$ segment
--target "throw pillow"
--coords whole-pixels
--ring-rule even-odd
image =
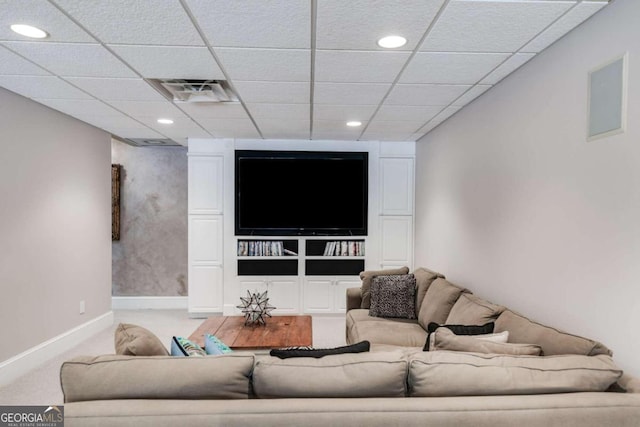
[[[373,317],[398,318],[415,319],[415,302],[416,282],[414,274],[408,274],[404,275],[391,275],[374,277],[371,284],[371,301],[369,315]]]
[[[503,342],[495,342],[480,338],[483,335],[473,335],[469,336],[455,335],[450,329],[442,327],[437,329],[431,334],[429,351],[445,350],[452,351],[459,351],[479,353],[539,356],[543,353],[540,346],[529,344],[515,344]]]
[[[204,349],[203,349],[197,344],[187,339],[182,337],[178,337],[174,336],[171,343],[171,356],[192,356],[199,357],[207,355]]]
[[[158,337],[146,328],[132,324],[120,323],[116,329],[114,336],[115,349],[116,355],[143,356],[167,356],[169,353]]]
[[[311,347],[291,347],[283,349],[273,349],[270,351],[270,355],[283,359],[297,357],[307,357],[320,358],[328,355],[332,355],[350,353],[355,353],[368,352],[370,349],[370,341],[362,341],[351,345],[332,348],[319,349],[315,349]]]
[[[472,335],[473,338],[482,340],[487,341],[499,343],[506,343],[508,342],[509,332],[507,331],[502,331],[504,332],[490,334]]]
[[[370,286],[374,277],[386,275],[401,275],[409,273],[409,268],[405,266],[400,268],[374,271],[372,270],[364,271],[360,273],[360,279],[362,280],[361,289],[361,309],[370,309]]]
[[[421,267],[414,270],[413,273],[416,278],[416,316],[420,311],[421,307],[426,293],[429,287],[435,279],[440,278],[445,278],[445,276],[440,273],[433,271],[423,267]]]
[[[495,324],[494,322],[490,322],[483,325],[441,325],[434,322],[428,323],[427,331],[428,333],[426,341],[422,351],[429,351],[430,343],[430,337],[433,332],[440,327],[444,327],[450,329],[454,334],[459,335],[475,335],[492,334],[494,329]]]
[[[463,294],[458,299],[452,308],[447,318],[446,323],[451,324],[484,324],[488,322],[495,321],[500,314],[506,309],[502,306],[497,305],[469,293]]]
[[[204,350],[207,355],[218,355],[222,354],[231,353],[233,350],[215,336],[211,334],[205,334],[205,345]]]

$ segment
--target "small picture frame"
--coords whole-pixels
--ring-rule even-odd
[[[624,132],[626,128],[627,104],[627,82],[628,52],[590,70],[588,80],[588,100],[587,141],[591,141]]]

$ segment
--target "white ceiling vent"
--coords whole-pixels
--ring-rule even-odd
[[[148,80],[148,82],[154,85],[159,90],[164,93],[176,103],[210,103],[233,102],[238,102],[238,98],[229,87],[226,81],[222,80],[196,80],[174,79],[168,80],[158,79],[156,80]]]

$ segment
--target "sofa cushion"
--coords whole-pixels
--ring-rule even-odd
[[[416,280],[413,274],[407,274],[405,275],[393,275],[377,276],[373,278],[370,288],[370,306],[369,315],[375,317],[416,319],[415,304]]]
[[[430,347],[430,335],[436,330],[441,327],[447,328],[457,335],[481,335],[492,334],[495,326],[494,322],[490,322],[483,325],[469,325],[447,324],[442,325],[435,322],[430,322],[427,327],[427,333],[426,341],[423,348],[424,351],[428,351]]]
[[[607,355],[590,356],[576,355],[542,356],[519,356],[443,351],[412,353],[409,359],[409,395],[414,396],[443,396],[563,393],[604,391],[622,375],[622,371],[615,365],[611,357]]]
[[[540,356],[542,351],[540,346],[528,344],[517,344],[502,342],[496,342],[482,338],[484,335],[472,336],[467,336],[457,335],[447,328],[439,328],[430,335],[430,342],[429,351],[435,351],[442,350],[484,353]]]
[[[124,323],[120,323],[116,329],[114,335],[115,353],[119,355],[142,356],[165,356],[170,354],[157,336],[147,329],[138,325]]]
[[[332,348],[314,348],[306,347],[302,348],[298,347],[278,349],[272,349],[269,354],[272,356],[282,359],[297,357],[308,357],[319,358],[331,355],[351,353],[355,353],[368,352],[370,349],[370,343],[367,341],[362,341],[354,344]]]
[[[404,267],[393,269],[379,270],[375,271],[373,270],[369,270],[361,272],[359,276],[362,281],[361,288],[362,297],[361,304],[361,308],[366,309],[370,309],[370,288],[373,277],[384,275],[403,275],[409,273],[409,268],[405,266]]]
[[[191,357],[152,356],[147,357],[133,356],[107,355],[95,357],[81,356],[63,363],[60,372],[61,385],[65,403],[81,401],[121,399],[247,399],[249,395],[251,374],[255,359],[253,354],[248,352],[236,352],[219,356]]]
[[[253,389],[258,398],[318,398],[329,397],[333,398],[358,397],[404,397],[406,393],[406,383],[407,361],[399,352],[364,352],[366,353],[333,355],[320,358],[300,358],[280,359],[275,357],[261,358],[256,361],[253,374]]]
[[[546,356],[562,354],[597,355],[602,354],[611,355],[612,353],[608,348],[601,343],[590,339],[570,334],[560,330],[538,323],[510,310],[506,310],[495,320],[495,332],[509,330],[510,342],[519,343],[528,343],[540,345],[543,351]]]
[[[415,304],[416,308],[416,318],[419,313],[426,293],[429,287],[433,281],[437,278],[446,278],[443,274],[433,271],[423,267],[415,269],[413,273],[416,279],[416,300]]]
[[[453,324],[480,325],[494,321],[505,309],[505,307],[497,305],[476,296],[470,293],[462,293],[453,306],[447,318],[446,323]]]
[[[436,278],[427,289],[418,316],[418,321],[422,327],[426,330],[429,323],[434,322],[442,324],[446,322],[449,313],[461,294],[469,291],[454,285],[443,278]]]
[[[368,341],[372,344],[386,344],[400,346],[407,346],[412,347],[423,346],[427,335],[426,331],[419,325],[415,319],[406,319],[384,318],[372,317],[368,315],[368,310],[360,309],[355,309],[348,312],[346,316],[346,335],[347,343],[355,343],[361,341]]]

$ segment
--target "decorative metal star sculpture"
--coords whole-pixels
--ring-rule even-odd
[[[240,297],[242,304],[236,307],[241,309],[245,317],[245,325],[254,325],[259,324],[266,325],[266,317],[271,317],[270,312],[276,308],[268,304],[269,299],[267,296],[267,292],[266,290],[262,293],[257,292],[253,293],[247,290],[247,297]]]

